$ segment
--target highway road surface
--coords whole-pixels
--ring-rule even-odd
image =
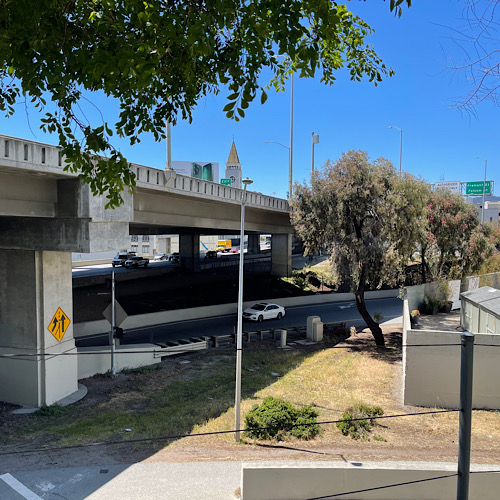
[[[148,342],[152,343],[183,339],[187,339],[191,337],[208,336],[231,334],[236,326],[236,314],[231,314],[214,318],[210,318],[182,321],[149,327],[126,330],[122,344]],[[307,322],[307,316],[318,315],[324,323],[345,323],[349,326],[353,325],[357,326],[365,324],[357,309],[354,301],[329,304],[322,304],[287,307],[285,316],[280,320],[268,320],[261,323],[244,322],[243,330],[248,331],[305,326]],[[397,298],[367,300],[368,311],[372,314],[381,313],[383,317],[382,322],[402,316],[402,301]],[[91,339],[77,339],[77,346],[107,345],[109,341],[107,333]]]

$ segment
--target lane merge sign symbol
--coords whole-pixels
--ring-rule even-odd
[[[49,325],[48,324],[48,329],[57,340],[61,341],[68,328],[71,321],[67,315],[63,311],[59,306],[58,308]]]

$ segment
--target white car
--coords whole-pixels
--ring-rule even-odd
[[[243,319],[261,322],[266,319],[281,319],[285,314],[285,308],[277,304],[271,303],[258,303],[243,311]]]
[[[153,260],[156,261],[168,260],[168,255],[164,253],[159,253],[155,255]]]
[[[138,256],[133,256],[124,262],[124,267],[129,268],[138,267],[142,266],[146,269],[149,263],[149,259]]]

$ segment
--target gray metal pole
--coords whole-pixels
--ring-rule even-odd
[[[400,163],[399,167],[400,173],[400,178],[402,174],[402,156],[403,138],[403,131],[404,130],[400,129]]]
[[[166,167],[167,171],[172,169],[171,162],[171,125],[169,120],[167,118],[166,125]]]
[[[487,161],[485,158],[485,168],[484,179],[483,188],[482,207],[482,213],[481,222],[484,223],[484,219],[485,199],[486,182],[487,174]]]
[[[242,194],[241,207],[240,244],[239,267],[238,305],[237,312],[236,355],[236,375],[235,398],[235,442],[239,442],[240,438],[240,417],[241,395],[241,378],[242,356],[242,324],[243,302],[243,282],[244,260],[244,221],[245,213],[246,191],[248,182],[243,181],[244,186]]]
[[[470,459],[471,441],[472,394],[473,376],[474,334],[467,332],[461,333],[461,361],[460,384],[460,405],[459,428],[458,469],[457,492],[457,500],[467,500],[469,492]]]
[[[112,272],[111,305],[112,320],[111,323],[110,343],[111,347],[111,372],[112,376],[116,376],[115,355],[115,340],[114,336],[116,324],[116,317],[115,294],[115,271],[113,268]]]
[[[293,154],[293,101],[294,97],[293,78],[293,72],[291,75],[291,93],[290,116],[290,137],[289,160],[289,199],[293,198],[292,197],[293,173],[292,174]]]
[[[313,175],[314,172],[314,130],[312,133],[312,167],[311,171]]]

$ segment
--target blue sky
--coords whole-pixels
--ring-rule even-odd
[[[315,146],[315,167],[319,168],[329,159],[334,160],[350,149],[366,150],[371,158],[386,157],[399,167],[400,132],[387,126],[403,128],[403,169],[432,183],[439,181],[482,181],[484,176],[484,161],[474,158],[480,156],[488,160],[488,179],[496,182],[495,194],[500,195],[500,132],[499,107],[488,101],[476,108],[476,117],[452,108],[455,101],[466,94],[471,87],[464,74],[456,75],[446,68],[446,60],[461,55],[450,37],[454,34],[450,29],[463,25],[464,0],[441,0],[437,2],[418,0],[398,18],[389,12],[389,1],[370,0],[366,2],[354,1],[348,5],[376,30],[370,41],[385,63],[396,71],[396,75],[386,79],[377,87],[367,82],[351,82],[346,71],[339,71],[337,82],[332,86],[323,86],[316,77],[313,81],[294,77],[294,106],[293,179],[300,182],[309,178],[311,171],[311,135],[313,131],[320,135],[320,143]],[[285,93],[270,92],[268,101],[263,106],[258,102],[251,104],[244,119],[238,123],[228,120],[222,111],[227,92],[201,100],[191,123],[183,122],[172,128],[172,160],[218,161],[222,178],[233,136],[236,144],[244,175],[254,179],[252,190],[285,198],[288,187],[288,150],[276,144],[266,144],[266,141],[276,141],[288,146],[290,130],[290,86],[288,82]],[[165,165],[165,143],[155,143],[151,136],[144,135],[140,144],[132,146],[115,138],[115,145],[133,162],[161,168]],[[30,112],[31,131],[23,108],[19,106],[19,113],[13,118],[0,117],[0,133],[56,144],[57,138],[39,132],[36,113]],[[112,123],[117,104],[98,96],[93,96],[92,101]]]

